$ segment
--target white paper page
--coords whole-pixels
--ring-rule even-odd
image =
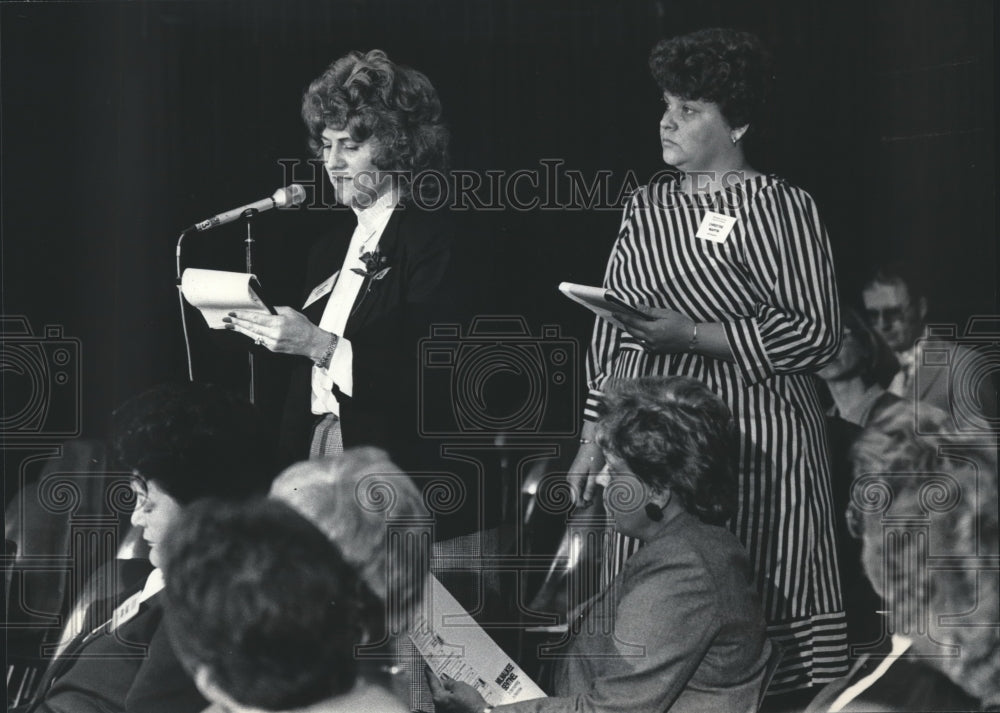
[[[250,287],[250,280],[256,278],[252,274],[192,268],[186,268],[182,274],[181,285],[182,293],[189,303],[198,308],[210,328],[217,329],[225,328],[225,324],[222,320],[229,312],[237,310],[254,311],[269,314],[267,308]]]
[[[545,697],[545,693],[493,640],[462,607],[441,583],[432,574],[426,590],[427,608],[414,622],[409,636],[434,673],[439,677],[443,674],[473,686],[491,706]]]

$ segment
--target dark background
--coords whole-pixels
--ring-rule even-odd
[[[757,168],[778,173],[813,193],[830,232],[844,295],[854,296],[863,267],[884,256],[908,257],[929,280],[933,320],[963,323],[969,315],[996,311],[994,25],[993,3],[897,0],[876,2],[554,2],[252,1],[227,2],[5,3],[0,6],[0,130],[2,134],[2,315],[25,315],[38,338],[49,324],[80,340],[78,381],[83,435],[102,437],[110,408],[142,388],[187,373],[174,282],[174,245],[181,228],[218,212],[268,195],[287,180],[278,160],[309,158],[298,108],[302,91],[332,60],[352,49],[383,48],[393,60],[424,70],[439,90],[453,134],[452,167],[477,170],[541,169],[540,159],[557,158],[587,174],[608,168],[619,182],[630,168],[642,179],[660,168],[656,128],[662,106],[645,64],[656,39],[708,26],[730,25],[756,31],[774,52],[779,80],[772,139],[753,154]],[[512,290],[497,308],[527,317],[532,330],[557,323],[585,349],[592,321],[555,291],[560,280],[598,283],[620,219],[619,211],[474,212],[463,217],[464,234],[483,254],[483,265]],[[257,273],[279,295],[295,295],[308,242],[329,215],[317,210],[261,216],[258,225]],[[238,225],[187,240],[186,265],[242,269],[242,229]],[[203,342],[204,325],[192,321],[198,377],[244,379],[243,357],[216,353]],[[23,375],[4,367],[7,413],[26,395]],[[277,378],[264,390],[280,392]]]

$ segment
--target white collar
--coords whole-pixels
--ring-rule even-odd
[[[915,345],[905,350],[896,353],[896,356],[901,366],[911,366],[916,363],[917,351],[917,343]]]
[[[164,577],[161,569],[155,568],[148,576],[144,587],[140,595],[139,601],[145,601],[161,591],[164,587]]]
[[[392,190],[388,190],[383,194],[371,205],[363,209],[352,207],[357,217],[358,223],[363,230],[374,231],[384,228],[396,205]]]

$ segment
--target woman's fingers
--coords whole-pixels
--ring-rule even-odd
[[[583,507],[589,506],[593,497],[594,489],[593,480],[604,464],[603,452],[598,444],[592,443],[584,443],[580,448],[565,478],[570,485],[573,501]]]
[[[275,315],[253,312],[229,312],[228,317],[233,323],[258,326],[266,328],[272,327],[283,319],[281,315]]]
[[[436,699],[447,691],[446,690],[436,675],[429,666],[425,666],[424,671],[425,678],[427,682],[432,695]]]
[[[275,343],[273,328],[268,321],[258,319],[258,315],[254,315],[249,319],[247,313],[242,314],[233,312],[223,319],[226,329],[240,333],[250,338],[257,344],[272,349]],[[269,315],[263,315],[270,319],[274,318]]]

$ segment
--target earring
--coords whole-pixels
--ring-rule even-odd
[[[662,509],[651,502],[645,505],[645,513],[649,519],[655,522],[661,522],[664,516]]]
[[[733,144],[736,144],[738,141],[739,140],[737,136],[733,134],[732,136],[731,134],[731,140]]]

